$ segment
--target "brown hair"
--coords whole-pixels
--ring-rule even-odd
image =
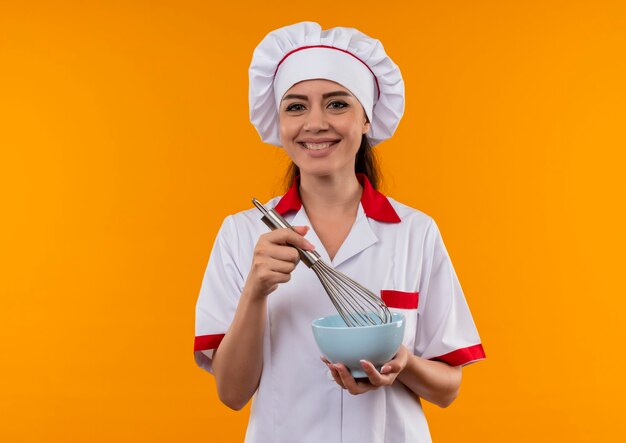
[[[356,155],[355,164],[355,173],[363,173],[368,179],[373,188],[378,190],[381,182],[381,176],[379,162],[375,153],[366,135],[364,134],[361,141],[360,147]],[[298,166],[292,162],[288,169],[284,182],[285,189],[289,189],[300,172]]]

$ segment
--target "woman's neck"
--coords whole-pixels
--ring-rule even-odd
[[[302,175],[300,178],[300,197],[303,204],[308,213],[325,214],[330,215],[330,213],[337,215],[349,213],[353,214],[356,210],[360,201],[362,192],[362,188],[355,174],[351,174],[346,176],[318,176]]]

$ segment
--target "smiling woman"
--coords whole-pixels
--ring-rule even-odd
[[[240,409],[254,396],[246,442],[324,442],[356,441],[368,443],[431,441],[420,398],[445,408],[456,398],[461,382],[461,367],[485,357],[475,325],[437,226],[431,217],[381,194],[376,188],[378,177],[371,147],[392,136],[404,112],[404,84],[398,68],[390,59],[379,42],[351,28],[334,28],[324,32],[316,23],[305,22],[272,31],[256,48],[250,68],[250,117],[263,141],[283,148],[293,163],[289,191],[265,204],[286,218],[295,229],[278,229],[268,233],[255,208],[227,217],[219,231],[204,277],[196,312],[195,358],[199,366],[214,374],[220,399],[231,408]],[[315,275],[298,264],[299,256],[293,246],[306,250],[316,250],[327,263],[377,293],[392,311],[403,314],[406,324],[401,349],[378,370],[366,359],[360,362],[366,378],[355,379],[343,362],[320,358],[311,329],[313,320],[333,313],[335,309]]]

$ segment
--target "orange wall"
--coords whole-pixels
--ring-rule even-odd
[[[0,440],[15,442],[68,441],[112,442],[242,441],[248,412],[233,413],[217,401],[213,379],[195,366],[192,356],[195,302],[214,236],[225,215],[250,207],[250,196],[266,200],[280,192],[279,177],[286,162],[281,150],[261,144],[247,117],[247,70],[253,48],[269,30],[308,18],[325,26],[353,26],[381,40],[404,74],[408,108],[396,136],[379,147],[388,194],[433,216],[440,226],[485,344],[488,360],[465,369],[461,397],[449,409],[426,408],[436,442],[616,442],[626,393],[620,355],[626,338],[624,288],[625,212],[626,6],[622,1],[416,2],[412,7],[393,2],[319,0],[301,3],[272,1],[211,3],[203,1],[3,1],[0,7],[0,199],[2,203],[0,305]]]

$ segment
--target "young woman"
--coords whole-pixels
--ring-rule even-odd
[[[255,208],[227,217],[218,234],[203,281],[197,306],[195,352],[197,364],[214,374],[220,399],[229,407],[240,410],[254,395],[246,442],[427,442],[431,440],[421,406],[421,398],[446,408],[459,392],[462,366],[485,357],[471,314],[435,222],[427,215],[387,197],[376,190],[379,180],[371,146],[389,138],[395,131],[404,110],[404,88],[399,69],[385,53],[380,43],[354,29],[336,28],[324,31],[315,23],[305,22],[272,31],[255,50],[250,69],[250,116],[263,141],[282,147],[293,162],[291,186],[287,193],[266,203],[284,216],[296,229],[269,231]],[[335,311],[313,271],[298,265],[299,257],[293,246],[318,251],[325,261],[381,296],[391,310],[404,313],[406,320],[405,338],[397,355],[378,372],[370,362],[361,362],[368,379],[354,379],[343,363],[321,359],[311,331],[311,321]]]

